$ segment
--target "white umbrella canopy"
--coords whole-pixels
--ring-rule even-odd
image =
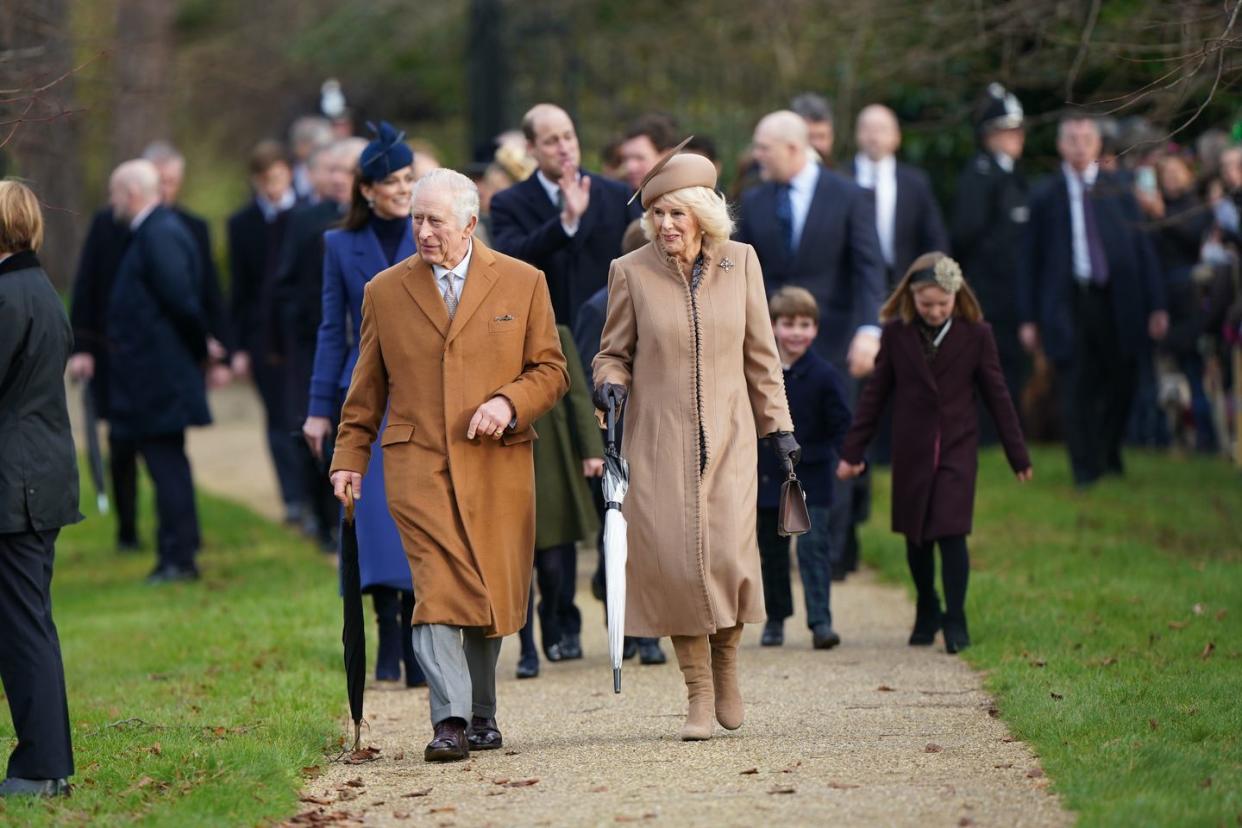
[[[622,505],[629,486],[629,463],[620,456],[617,446],[617,406],[611,398],[607,417],[607,445],[602,486],[606,508],[603,543],[604,547],[609,654],[613,670],[614,693],[621,693],[621,668],[623,657],[625,629],[627,539],[627,522],[622,512]]]

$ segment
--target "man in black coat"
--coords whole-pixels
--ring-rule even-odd
[[[195,558],[200,541],[191,470],[183,447],[186,427],[210,424],[203,370],[208,355],[206,319],[202,304],[201,266],[197,245],[183,222],[160,202],[157,171],[149,161],[137,160],[121,164],[110,181],[110,199],[117,217],[128,225],[132,237],[120,263],[108,306],[106,326],[111,367],[108,385],[110,428],[119,438],[133,441],[146,464],[156,489],[158,564],[148,580],[155,583],[198,578]]]
[[[755,129],[753,145],[765,182],[744,194],[737,238],[755,246],[769,294],[788,284],[803,287],[812,293],[820,310],[822,320],[814,346],[817,353],[844,374],[856,380],[845,389],[850,402],[857,396],[857,382],[872,372],[879,347],[879,309],[885,297],[885,268],[875,227],[875,203],[870,193],[845,177],[825,169],[811,159],[806,122],[793,111],[779,111],[765,116]],[[830,512],[832,561],[839,578],[858,559],[857,527],[869,514],[869,477],[863,477],[841,487]]]
[[[0,331],[0,675],[18,740],[0,787],[0,797],[65,795],[74,767],[62,656],[52,613],[50,593],[55,541],[61,527],[80,521],[77,461],[66,403],[63,373],[74,340],[61,303],[35,255],[43,234],[42,219],[35,194],[18,182],[4,181],[0,183]]]
[[[622,237],[630,221],[640,215],[638,205],[626,206],[629,193],[624,185],[580,169],[580,150],[574,124],[566,112],[553,104],[538,104],[523,117],[522,128],[538,168],[533,176],[494,196],[491,203],[493,242],[497,250],[522,260],[545,272],[557,323],[573,327],[579,307],[606,283],[611,261],[620,255]]]
[[[341,221],[348,206],[353,180],[353,171],[365,142],[361,139],[347,139],[313,151],[307,161],[309,179],[314,189],[314,202],[294,207],[289,217],[276,277],[275,298],[281,334],[284,363],[284,428],[293,442],[306,497],[306,513],[303,517],[303,530],[316,538],[326,551],[335,551],[334,532],[340,510],[325,472],[300,434],[308,413],[309,388],[322,312],[323,257],[323,233]]]
[[[980,149],[967,163],[960,176],[951,220],[952,248],[993,329],[1009,394],[1018,407],[1029,367],[1029,357],[1019,343],[1019,288],[1025,235],[1030,214],[1027,183],[1017,165],[1024,147],[1024,113],[1017,98],[995,82],[989,86],[975,114]],[[995,443],[996,436],[991,417],[981,418],[982,440]]]
[[[128,226],[117,219],[111,207],[104,207],[94,214],[83,247],[72,293],[70,317],[75,337],[74,353],[69,362],[69,375],[78,381],[88,381],[97,417],[108,421],[109,362],[106,324],[110,297],[120,262],[131,237]],[[185,158],[167,142],[155,142],[147,147],[143,156],[154,164],[160,177],[161,201],[183,222],[195,241],[203,276],[201,297],[208,324],[208,348],[213,364],[213,385],[223,384],[231,376],[225,363],[231,337],[206,221],[177,204],[184,176]],[[137,528],[137,447],[130,441],[120,438],[109,429],[109,464],[118,529],[116,546],[123,551],[136,551],[140,545]]]
[[[1074,480],[1081,487],[1089,486],[1104,474],[1123,472],[1120,448],[1137,379],[1137,354],[1147,338],[1162,340],[1169,328],[1164,289],[1153,247],[1142,229],[1139,208],[1131,191],[1097,165],[1102,140],[1098,126],[1090,117],[1068,116],[1058,126],[1058,150],[1063,160],[1062,169],[1039,184],[1032,192],[1020,308],[1022,323],[1019,334],[1024,346],[1032,350],[1040,343],[1056,368],[1064,406],[1066,436]]]
[[[295,443],[291,439],[285,395],[287,384],[277,302],[277,277],[291,212],[296,202],[290,166],[281,144],[264,140],[252,152],[250,162],[251,182],[254,194],[250,201],[228,219],[228,244],[231,275],[231,314],[234,326],[233,371],[238,376],[252,375],[266,413],[266,436],[286,513],[286,523],[301,523],[307,497]]]
[[[926,173],[917,167],[898,161],[895,154],[901,143],[901,133],[896,115],[888,106],[873,104],[863,108],[857,119],[856,138],[859,149],[851,167],[855,182],[872,192],[876,209],[876,227],[880,250],[887,269],[887,289],[891,292],[914,259],[925,253],[937,250],[948,253],[949,241],[942,216]]]

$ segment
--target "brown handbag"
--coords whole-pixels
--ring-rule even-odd
[[[797,536],[807,533],[811,527],[810,519],[804,490],[793,469],[792,463],[786,462],[788,477],[781,487],[778,510],[778,534],[783,537]]]

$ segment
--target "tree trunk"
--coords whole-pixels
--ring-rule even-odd
[[[74,106],[73,54],[69,21],[69,0],[8,0],[0,20],[0,100],[0,144],[9,141],[0,152],[9,156],[8,173],[20,176],[34,191],[42,204],[45,223],[44,245],[38,254],[54,285],[64,291],[71,283],[88,216],[82,212],[82,183],[79,115],[71,114]]]
[[[114,164],[139,156],[149,142],[159,139],[171,140],[170,124],[173,54],[172,26],[177,4],[163,0],[121,0],[118,4],[114,52],[114,103],[112,117],[112,155]]]

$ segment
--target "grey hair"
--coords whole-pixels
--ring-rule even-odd
[[[793,98],[790,105],[790,109],[795,112],[808,122],[819,123],[826,122],[831,124],[834,120],[831,102],[823,96],[813,92],[804,92]]]
[[[1099,119],[1091,115],[1083,113],[1071,112],[1062,116],[1058,123],[1057,136],[1058,142],[1064,138],[1065,130],[1068,124],[1086,122],[1090,124],[1098,136],[1103,140],[1104,134]]]
[[[479,215],[480,205],[478,189],[474,182],[460,172],[447,168],[437,168],[427,172],[413,186],[412,200],[417,200],[421,192],[429,188],[442,188],[451,195],[453,213],[463,229],[471,219]]]
[[[119,184],[129,191],[139,193],[145,197],[152,198],[158,198],[160,181],[158,172],[152,161],[144,159],[134,159],[122,163],[113,172],[110,180]]]
[[[185,159],[183,154],[170,142],[165,140],[159,140],[149,143],[144,149],[141,157],[159,166],[171,162],[184,163]]]
[[[308,144],[312,147],[332,143],[333,135],[331,122],[324,117],[312,115],[298,117],[292,124],[289,131],[289,140],[294,149],[303,144]]]

